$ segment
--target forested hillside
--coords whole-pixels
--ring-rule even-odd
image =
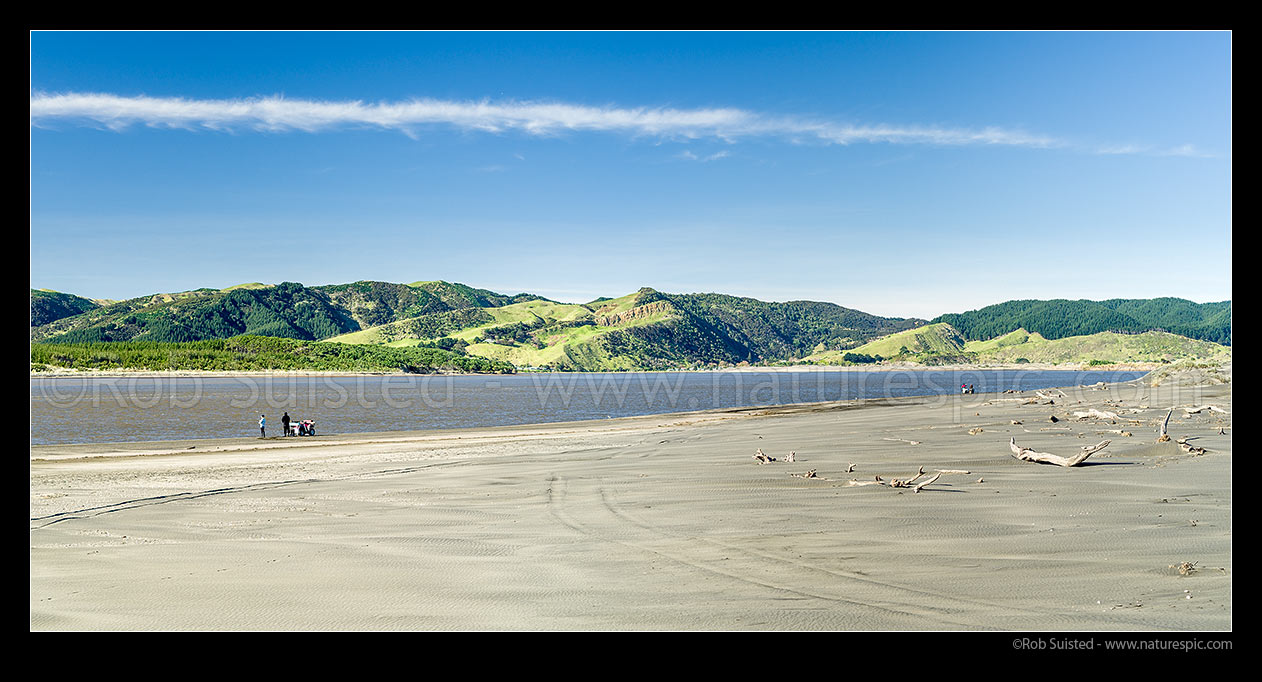
[[[277,285],[252,284],[148,296],[103,306],[75,296],[32,290],[32,342],[39,344],[186,343],[247,336],[313,341],[328,340],[354,346],[393,346],[492,361],[508,366],[597,371],[690,368],[799,361],[842,364],[893,359],[923,363],[972,362],[991,356],[1001,361],[1035,360],[1035,355],[1057,362],[1080,356],[1092,361],[1212,355],[1212,349],[1184,347],[1174,337],[1154,336],[1127,342],[1104,337],[1046,347],[1033,342],[1011,359],[981,343],[1019,331],[1036,340],[1080,339],[1107,332],[1126,336],[1156,331],[1224,345],[1231,342],[1231,302],[1199,304],[1180,299],[1030,300],[1011,301],[968,312],[943,315],[928,326],[923,320],[882,317],[830,303],[807,301],[773,302],[715,293],[669,294],[647,287],[617,298],[602,297],[585,304],[558,303],[533,294],[506,295],[457,283],[428,281],[405,284],[363,280],[355,283],[309,287],[291,281]],[[114,350],[153,365],[155,349],[142,345]],[[328,366],[327,353],[302,352],[296,366]],[[231,349],[211,349],[220,365]],[[187,364],[200,347],[189,347],[181,362]],[[80,346],[100,357],[104,347]]]
[[[435,348],[412,347],[400,348],[303,341],[290,339],[250,336],[182,343],[126,342],[62,344],[31,344],[31,371],[39,372],[61,369],[90,370],[132,370],[259,371],[280,370],[430,373],[443,371],[508,373],[514,371],[510,364],[485,358],[466,356]]]
[[[327,295],[331,303],[346,312],[363,329],[421,316],[458,310],[499,307],[529,300],[537,300],[542,297],[529,294],[507,296],[483,289],[478,289],[461,284],[440,281],[418,282],[411,285],[372,281],[362,281],[349,284],[319,286],[312,288]]]
[[[720,294],[664,294],[650,290],[644,301],[669,300],[674,306],[696,318],[695,324],[730,340],[733,347],[742,349],[751,361],[784,360],[806,356],[821,345],[829,350],[851,348],[872,339],[921,325],[925,321],[916,319],[885,318],[829,303],[808,301],[768,302]]]
[[[155,294],[103,306],[73,296],[32,291],[32,341],[85,342],[147,341],[180,342],[248,335],[315,340],[422,316],[498,307],[542,298],[531,294],[505,295],[460,284],[440,281],[418,282],[411,285],[369,281],[312,287],[290,282],[277,285],[248,284],[221,290],[202,289],[174,294]]]
[[[46,324],[100,307],[96,302],[74,295],[54,291],[31,289],[30,298],[30,306],[31,328]]]
[[[1022,328],[1050,339],[1089,335],[1101,332],[1138,333],[1149,331],[1164,331],[1190,338],[1227,345],[1231,345],[1231,301],[1199,304],[1178,298],[1158,298],[1154,299],[1112,299],[1104,301],[1072,300],[1015,300],[963,313],[945,314],[932,321],[949,323],[969,341],[979,341],[994,338]]]
[[[560,304],[539,299],[493,308],[427,314],[336,337],[336,341],[361,344],[370,343],[436,345],[526,366],[579,370],[661,369],[764,362],[798,357],[818,346],[851,347],[878,336],[916,325],[922,321],[882,318],[828,303],[806,302],[773,303],[719,294],[666,294],[647,287],[615,299],[602,297],[586,304]]]
[[[309,340],[319,339],[357,329],[358,325],[348,314],[333,305],[325,294],[297,283],[287,282],[276,286],[222,290],[204,289],[188,292],[141,297],[99,308],[32,329],[32,341],[56,341],[62,343],[137,341],[184,342],[208,339],[222,339],[245,334]]]

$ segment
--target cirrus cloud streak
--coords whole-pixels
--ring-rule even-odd
[[[55,121],[88,122],[117,131],[134,125],[224,131],[249,130],[273,132],[298,131],[313,133],[350,127],[366,127],[400,131],[415,137],[419,129],[436,126],[498,133],[516,131],[531,135],[554,135],[569,132],[603,132],[685,139],[714,138],[730,141],[758,137],[780,137],[795,141],[834,144],[875,143],[946,145],[996,145],[1044,148],[1064,146],[1050,137],[995,127],[965,129],[934,126],[858,125],[798,117],[766,115],[734,108],[602,107],[547,101],[461,101],[417,99],[396,102],[322,101],[274,96],[243,99],[195,99],[172,97],[126,96],[97,93],[33,93],[30,100],[30,125],[43,126]]]

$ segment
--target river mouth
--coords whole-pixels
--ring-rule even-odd
[[[1132,381],[1146,373],[1137,371],[1002,370],[887,370],[877,371],[749,372],[535,373],[513,375],[379,376],[91,377],[31,377],[31,445],[211,439],[261,435],[258,421],[265,416],[267,436],[281,436],[284,414],[295,420],[314,420],[317,434],[407,431],[567,422],[692,411],[917,396],[954,396],[970,385],[976,395]]]

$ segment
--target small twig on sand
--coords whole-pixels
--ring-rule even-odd
[[[1169,566],[1173,569],[1176,569],[1181,576],[1189,576],[1197,571],[1196,562],[1186,562],[1186,561],[1176,565]]]

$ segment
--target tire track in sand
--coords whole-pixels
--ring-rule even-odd
[[[187,491],[126,500],[107,504],[32,517],[30,530],[35,531],[66,521],[83,519],[156,505],[192,500],[217,495],[277,489],[290,486],[345,480],[357,480],[401,475],[431,468],[458,465],[457,461],[439,461],[411,467],[401,467],[337,476],[259,482],[197,491]]]
[[[737,552],[782,566],[774,571],[768,568],[767,573],[774,576],[784,574],[787,569],[812,572],[854,583],[879,591],[890,590],[903,597],[915,597],[921,601],[906,602],[920,609],[937,612],[945,616],[970,609],[984,613],[988,619],[1016,616],[1056,616],[1052,612],[973,598],[966,598],[875,579],[857,572],[841,571],[791,557],[773,554],[701,536],[687,536],[663,531],[660,527],[640,519],[610,499],[610,490],[601,488],[602,503],[609,513],[630,524],[666,539],[711,545],[730,553]],[[896,603],[903,603],[903,599],[890,599]],[[969,624],[948,621],[956,625]]]
[[[593,490],[600,503],[586,505],[577,513],[572,506],[568,479],[552,474],[548,478],[546,501],[550,514],[565,526],[589,538],[615,544],[666,559],[691,569],[714,575],[796,599],[816,600],[832,605],[843,605],[879,612],[885,620],[893,618],[904,627],[926,627],[928,620],[939,626],[972,627],[975,621],[952,619],[950,608],[934,605],[931,600],[911,601],[905,598],[909,594],[941,602],[943,596],[868,579],[863,586],[870,590],[888,592],[879,599],[866,599],[845,595],[827,585],[807,585],[791,583],[782,578],[787,565],[826,573],[833,577],[853,581],[857,577],[824,570],[817,567],[701,538],[667,533],[620,510],[610,501],[607,488]]]

